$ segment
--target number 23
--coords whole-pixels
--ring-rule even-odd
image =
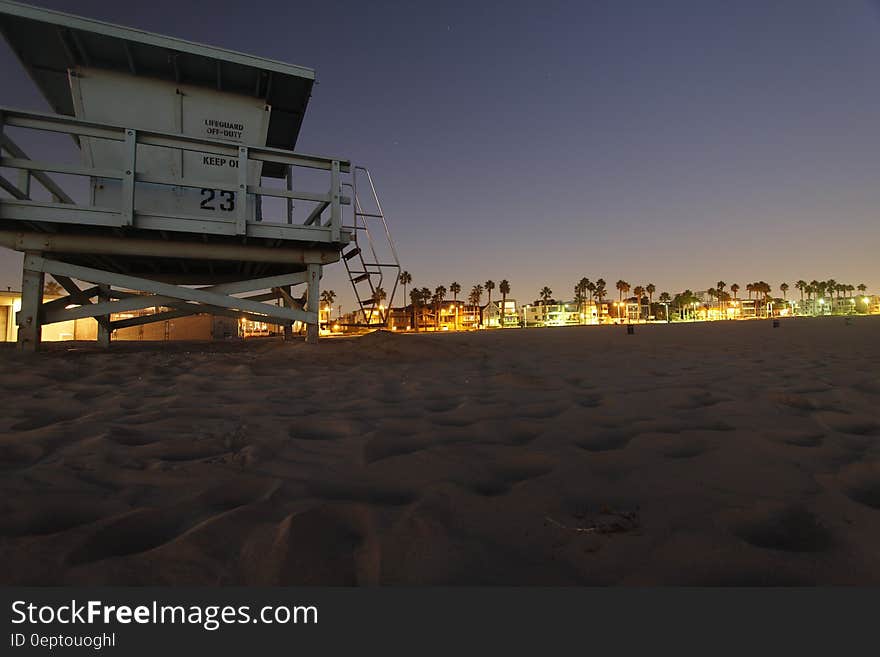
[[[213,211],[217,209],[212,204],[216,196],[218,190],[203,188],[201,190],[202,200],[199,208]],[[220,211],[233,211],[235,208],[235,192],[222,190],[218,191],[224,200],[219,206]]]

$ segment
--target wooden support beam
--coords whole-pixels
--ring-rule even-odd
[[[27,258],[39,258],[39,254],[27,254],[23,269],[22,282],[22,293],[21,308],[16,317],[18,332],[17,346],[19,350],[35,353],[39,348],[41,340],[41,307],[45,278],[44,273],[38,268],[28,266]]]
[[[5,176],[0,175],[0,189],[2,189],[8,193],[14,198],[18,200],[29,200],[29,196],[26,192],[4,177]]]
[[[56,306],[44,315],[44,323],[52,323],[87,317],[94,317],[107,314],[134,311],[152,307],[173,307],[179,298],[165,295],[151,295],[111,292],[111,296],[123,297],[121,301],[96,304],[82,303],[80,308],[66,308],[66,304],[60,308]],[[238,281],[194,289],[209,292],[218,292],[226,294],[234,294],[273,287],[280,283],[296,283],[305,282],[306,272],[295,273],[245,281]],[[265,299],[252,296],[241,298],[250,301],[261,301],[278,298],[279,294],[273,293]]]
[[[75,294],[70,293],[70,289],[62,284],[69,293],[68,295],[43,303],[42,308],[44,315],[65,308],[69,305],[82,305],[91,303],[91,298],[97,295],[98,291],[98,286],[87,288]],[[53,276],[60,283],[59,277]]]
[[[330,191],[331,199],[331,214],[329,224],[331,231],[331,241],[335,243],[340,242],[341,234],[341,220],[342,216],[341,209],[341,197],[340,162],[334,160],[331,164],[331,187]]]
[[[288,286],[287,288],[275,288],[273,291],[281,292],[284,307],[294,307],[293,301],[291,293],[292,288]],[[288,324],[283,327],[283,338],[285,341],[289,341],[293,339],[293,330],[292,325]]]
[[[62,190],[54,180],[42,171],[35,171],[31,174],[42,186],[60,202],[67,204],[74,204],[73,199]],[[25,159],[29,159],[26,153],[13,141],[6,135],[0,133],[0,142],[3,148],[7,150],[14,158]]]
[[[306,309],[311,317],[307,322],[307,329],[306,342],[310,344],[317,344],[319,335],[319,302],[321,269],[321,265],[309,265],[307,270],[308,276],[308,286],[306,304]]]
[[[322,201],[315,206],[305,221],[303,225],[309,226],[318,222],[323,212],[329,207],[330,203],[326,201]]]
[[[266,285],[257,285],[255,281],[243,281],[239,283],[216,286],[211,290],[186,288],[135,277],[48,260],[38,256],[28,255],[25,259],[25,267],[34,271],[63,275],[78,279],[152,293],[159,296],[176,300],[197,302],[209,306],[215,306],[277,318],[306,322],[317,322],[317,312],[312,310],[304,311],[279,307],[230,296],[220,292],[217,288],[225,288],[225,292],[233,293],[237,285],[241,291],[260,289]],[[76,315],[83,316],[93,316],[114,312],[115,307],[109,309],[106,304],[95,304],[91,306],[72,309],[63,313],[54,313],[52,321],[63,321]],[[320,265],[309,265],[309,277],[313,270],[319,272]],[[288,278],[292,275],[271,278]],[[116,303],[123,304],[127,299]],[[269,279],[256,279],[264,281]]]
[[[107,314],[96,317],[98,322],[97,337],[98,345],[103,348],[109,348],[110,344],[111,335],[110,318],[110,314]],[[106,284],[98,284],[99,291],[98,296],[99,303],[107,303],[110,299],[110,286]]]

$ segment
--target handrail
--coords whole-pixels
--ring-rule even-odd
[[[117,141],[125,141],[127,126],[109,123],[97,123],[63,115],[23,110],[0,106],[0,116],[6,125],[17,127],[50,131]],[[241,144],[220,139],[214,139],[150,130],[138,130],[138,143],[229,156],[237,155]],[[267,146],[247,145],[251,159],[268,162],[326,170],[330,170],[334,161],[340,162],[340,172],[349,173],[351,165],[349,160],[341,158],[306,154]]]
[[[339,173],[353,171],[349,160],[297,153],[270,147],[244,145],[223,140],[168,133],[152,130],[137,130],[119,125],[97,123],[63,115],[22,110],[0,106],[0,142],[12,157],[0,157],[0,167],[19,169],[25,177],[33,176],[58,200],[82,210],[91,210],[91,206],[78,206],[45,172],[120,180],[122,184],[121,226],[138,225],[134,200],[137,182],[191,188],[215,188],[219,182],[142,173],[136,170],[137,144],[223,156],[239,161],[237,185],[226,183],[235,190],[237,211],[235,219],[236,233],[247,234],[246,194],[309,201],[330,209],[330,220],[325,224],[314,228],[330,229],[330,241],[341,241],[342,219],[340,206],[350,204],[352,199],[342,195]],[[76,165],[39,162],[30,159],[3,131],[4,126],[69,134],[77,136],[122,142],[124,162],[121,169],[102,169]],[[302,167],[330,171],[330,188],[325,194],[247,184],[247,165],[250,161],[274,163],[290,167]],[[19,201],[30,201],[29,197],[3,178],[1,187]]]

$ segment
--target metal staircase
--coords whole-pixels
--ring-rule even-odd
[[[401,271],[399,259],[370,172],[364,167],[354,166],[350,183],[342,183],[352,189],[353,225],[347,226],[355,236],[353,244],[342,256],[358,304],[359,316],[356,326],[378,328],[387,326]],[[362,203],[359,191],[359,179],[367,185],[366,204]]]

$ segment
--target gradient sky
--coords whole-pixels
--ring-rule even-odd
[[[764,280],[772,283],[832,278],[880,292],[880,9],[876,2],[849,0],[759,0],[515,2],[211,2],[87,0],[72,2],[42,0],[34,4],[312,67],[318,78],[298,146],[300,151],[345,156],[372,169],[405,268],[419,287],[510,279],[515,299],[533,301],[544,284],[566,299],[581,276],[657,286],[658,292]],[[0,44],[3,104],[42,110],[48,108],[5,44]],[[0,253],[0,285],[20,288],[17,254]],[[330,267],[325,280],[348,308],[352,296],[338,266]]]

